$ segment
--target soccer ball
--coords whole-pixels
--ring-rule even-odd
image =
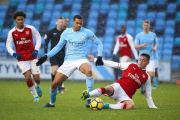
[[[93,98],[90,102],[90,108],[93,110],[101,110],[103,107],[103,101],[99,98]]]

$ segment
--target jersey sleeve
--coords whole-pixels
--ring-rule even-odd
[[[88,30],[87,29],[88,34],[88,38],[92,41],[94,42],[92,43],[95,43],[98,47],[97,48],[98,52],[98,56],[102,56],[103,46],[102,42],[96,37],[92,31]]]
[[[103,60],[105,66],[111,67],[123,70],[126,70],[131,63],[130,62],[122,63],[115,62],[113,61]],[[94,62],[96,62],[97,58],[96,59],[95,57]]]
[[[31,28],[32,30],[32,34],[36,41],[35,49],[38,50],[40,49],[41,45],[41,37],[38,31],[32,26]]]
[[[144,85],[143,84],[144,91],[145,89],[145,94],[144,95],[148,104],[149,108],[157,108],[154,103],[151,95],[151,81],[149,76],[148,79]]]
[[[8,36],[6,42],[6,47],[8,51],[12,56],[14,52],[15,54],[15,51],[14,51],[12,46],[13,38],[11,30],[8,34]]]
[[[66,32],[63,32],[61,35],[60,40],[56,46],[49,52],[47,54],[48,59],[49,58],[55,55],[56,54],[62,49],[66,42],[65,40],[66,34]]]
[[[44,49],[44,53],[47,54],[48,46],[48,44],[51,38],[52,38],[51,31],[47,31],[49,32],[45,34],[44,38],[45,42]]]
[[[140,45],[140,42],[139,35],[136,35],[135,41],[135,45]]]
[[[130,46],[136,60],[138,59],[138,55],[137,51],[134,46],[133,37],[129,35],[127,36],[128,38],[128,42]]]
[[[115,56],[119,50],[119,42],[117,37],[115,46],[114,48],[113,53]]]

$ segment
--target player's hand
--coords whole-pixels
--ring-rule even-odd
[[[38,55],[38,51],[37,50],[33,50],[32,55],[30,56],[35,57]]]
[[[148,43],[144,43],[143,42],[142,47],[146,47]]]
[[[102,62],[102,57],[100,56],[99,55],[96,62],[96,66],[100,66],[104,65],[103,60]]]
[[[115,56],[117,55],[113,54],[112,59],[114,62],[115,60]]]
[[[151,50],[155,52],[157,50],[154,48]]]
[[[39,59],[38,58],[38,63],[37,61],[36,66],[41,66],[47,59],[47,55],[44,56]]]
[[[17,53],[13,53],[13,58],[14,56],[17,60],[21,60],[22,57],[21,54]]]
[[[94,62],[94,56],[92,55],[86,55],[91,59],[88,61],[93,62]]]

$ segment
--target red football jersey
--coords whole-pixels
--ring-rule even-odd
[[[10,54],[12,55],[14,52],[12,48],[12,41],[14,42],[16,49],[16,53],[18,53],[22,55],[22,59],[18,61],[23,61],[36,59],[38,57],[31,57],[32,53],[32,52],[34,49],[39,50],[41,43],[41,38],[39,33],[34,27],[29,25],[25,25],[24,29],[23,30],[19,30],[15,27],[12,29],[11,30],[8,34],[7,44],[7,48]],[[36,39],[36,49],[33,43],[33,35]]]
[[[130,64],[126,70],[124,72],[121,78],[117,81],[115,82],[119,83],[129,97],[132,99],[132,97],[136,91],[136,89],[139,89],[142,85],[144,83],[149,79],[149,76],[145,69],[143,70],[139,68],[137,64],[131,63],[133,64]]]

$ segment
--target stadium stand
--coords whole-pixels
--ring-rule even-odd
[[[25,23],[33,25],[40,33],[43,41],[43,37],[46,32],[56,26],[55,22],[58,16],[66,17],[70,19],[69,27],[73,27],[72,26],[73,15],[79,14],[83,15],[84,19],[84,26],[91,30],[100,38],[104,45],[104,55],[107,59],[111,57],[111,53],[110,49],[113,47],[114,41],[114,37],[120,34],[120,25],[127,25],[127,32],[131,34],[135,38],[136,34],[142,31],[142,23],[145,18],[151,21],[151,25],[154,27],[154,31],[157,35],[159,41],[158,50],[160,60],[172,61],[172,69],[179,69],[180,61],[180,11],[180,0],[87,0],[24,0],[10,0],[9,5],[0,5],[0,45],[1,49],[0,52],[7,52],[7,50],[2,51],[2,49],[6,49],[4,45],[7,35],[9,31],[15,24],[12,17],[14,11],[18,10],[22,10],[26,12],[27,16]],[[88,46],[88,53],[97,54],[97,51],[93,48],[95,48],[91,42]],[[39,53],[38,57],[43,55],[43,50],[44,42],[42,42],[42,47]],[[6,58],[11,57],[7,54],[4,54]],[[179,65],[174,65],[177,63]]]

